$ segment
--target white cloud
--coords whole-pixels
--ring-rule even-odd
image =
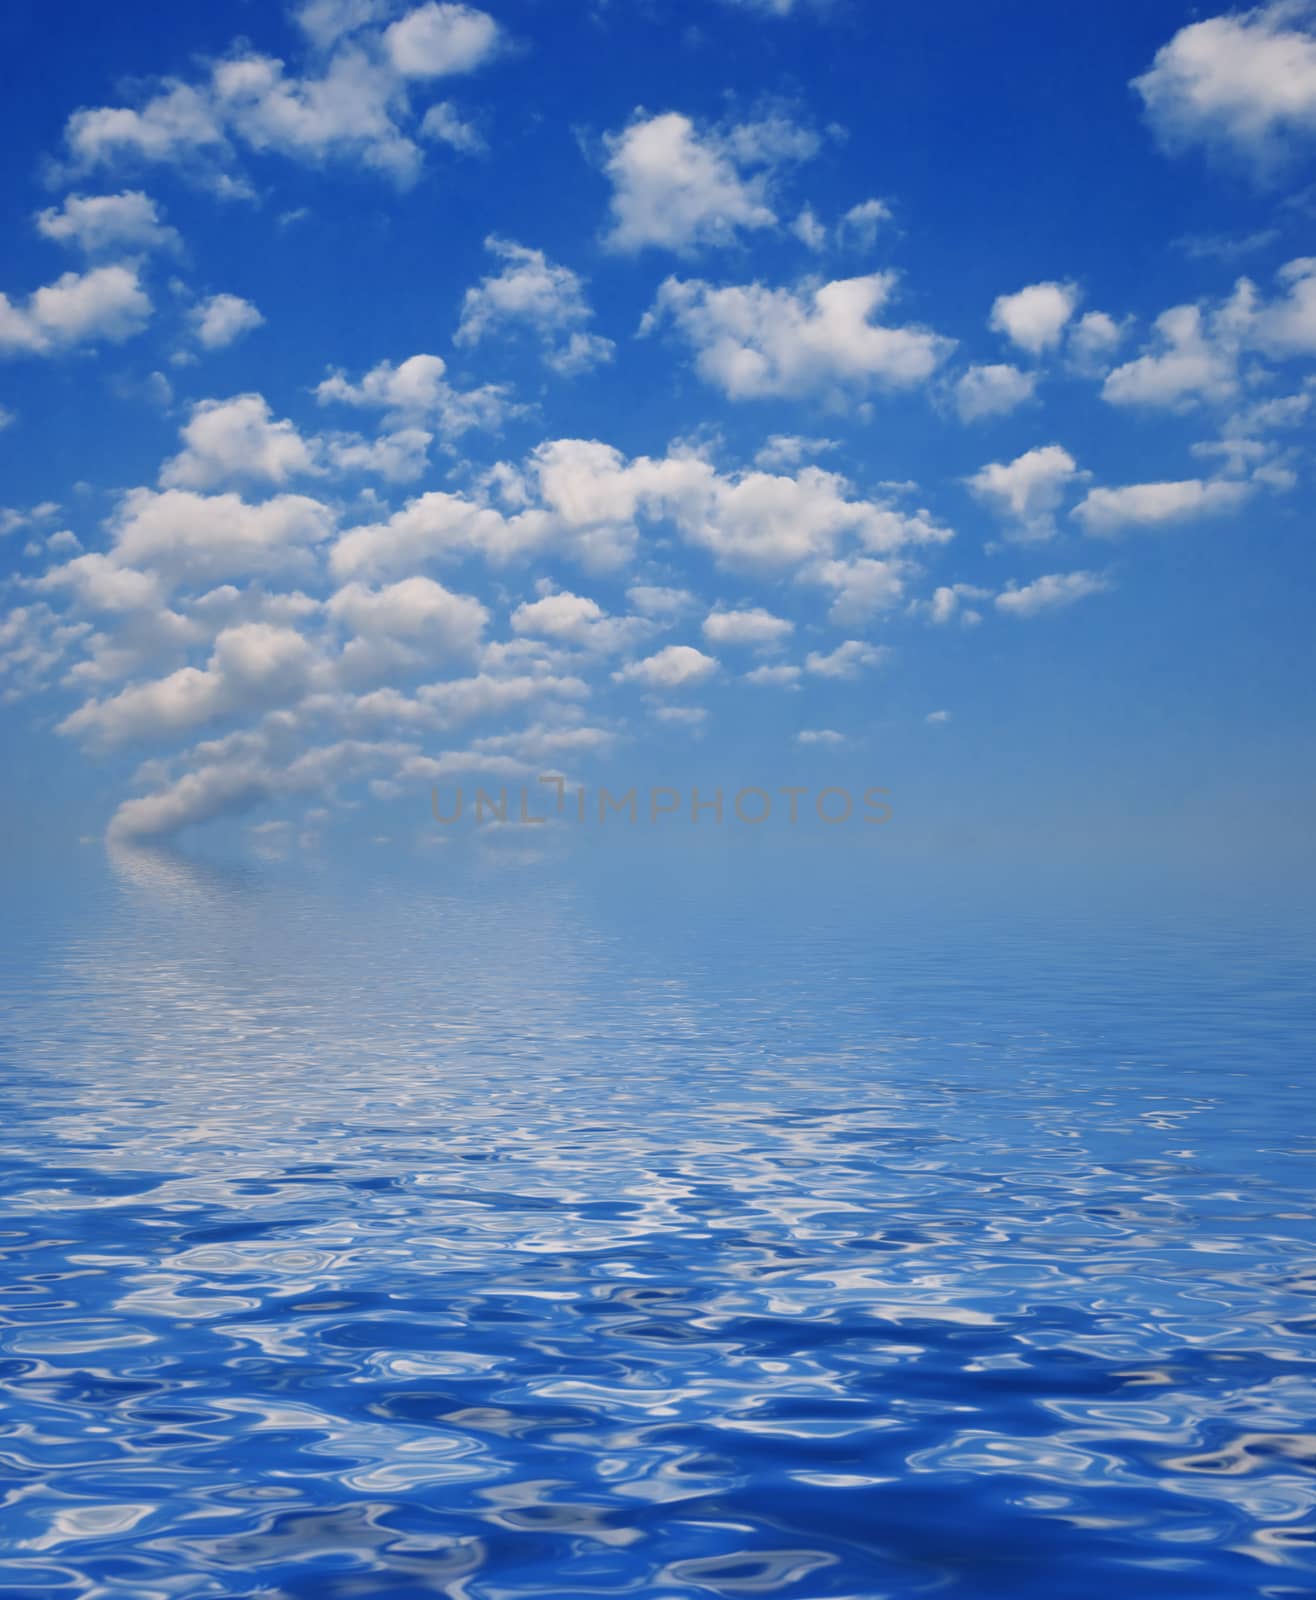
[[[45,237],[60,243],[74,245],[91,256],[111,250],[130,250],[174,249],[181,243],[177,231],[162,222],[154,201],[142,191],[130,190],[118,194],[87,196],[72,194],[66,196],[61,206],[46,208],[35,217],[37,230]]]
[[[1272,164],[1291,145],[1316,136],[1316,41],[1309,4],[1279,1],[1236,14],[1215,17],[1183,27],[1157,54],[1150,70],[1133,81],[1153,128],[1171,150],[1197,143],[1228,149],[1266,166]]]
[[[363,774],[385,761],[394,765],[406,755],[405,747],[349,740],[310,749],[287,762],[271,737],[238,735],[199,746],[193,756],[198,765],[175,779],[162,778],[154,792],[122,803],[112,818],[108,834],[112,841],[168,837],[186,828],[243,811],[276,798],[321,791],[346,778]]]
[[[835,597],[828,613],[829,620],[838,625],[847,626],[868,621],[874,614],[894,607],[903,595],[906,578],[917,569],[910,561],[851,556],[822,562],[806,571],[807,578],[833,590]]]
[[[386,16],[392,8],[389,0],[307,0],[294,13],[295,21],[319,47],[327,48],[340,38]]]
[[[215,109],[206,91],[169,79],[157,93],[147,98],[139,109],[124,107],[84,108],[73,113],[65,127],[65,138],[75,170],[85,171],[126,158],[144,162],[177,162],[196,158],[199,154],[220,155],[228,146]]]
[[[542,547],[552,537],[553,525],[542,513],[527,513],[506,517],[496,509],[454,494],[434,490],[415,499],[383,521],[355,526],[341,535],[331,551],[331,569],[338,577],[385,576],[414,569],[430,562],[466,555],[481,555],[491,562],[502,563]]]
[[[611,202],[612,224],[605,241],[614,251],[633,252],[652,246],[677,251],[729,243],[741,233],[775,226],[778,219],[768,200],[774,174],[785,164],[810,158],[818,148],[817,136],[783,118],[700,131],[687,115],[671,112],[650,116],[640,113],[623,132],[605,136],[605,171],[613,186]]]
[[[638,457],[628,461],[619,451],[597,440],[549,440],[532,452],[523,470],[505,466],[497,481],[516,513],[507,517],[487,507],[480,535],[486,553],[499,560],[549,545],[591,566],[614,565],[626,558],[636,543],[638,523],[672,523],[685,540],[711,551],[718,563],[732,569],[787,568],[832,556],[841,541],[852,539],[866,551],[884,555],[911,545],[944,543],[952,535],[922,511],[904,513],[881,501],[852,498],[849,484],[839,475],[808,466],[792,476],[753,472],[722,474],[704,456],[677,449],[664,458]]]
[[[298,698],[307,686],[314,655],[310,646],[298,631],[255,622],[221,632],[205,669],[185,667],[163,679],[129,687],[108,701],[90,700],[60,723],[59,731],[111,746],[142,738],[159,741],[227,716]]]
[[[1033,397],[1037,380],[1036,374],[1024,372],[1010,364],[972,365],[954,385],[955,402],[960,419],[966,422],[1009,413]]]
[[[1281,359],[1316,353],[1316,258],[1300,258],[1284,265],[1277,274],[1281,293],[1268,301],[1249,278],[1239,278],[1230,297],[1215,303],[1179,305],[1157,317],[1151,349],[1107,374],[1102,396],[1112,403],[1185,410],[1203,402],[1216,403],[1235,399],[1248,373],[1242,362],[1251,351]]]
[[[306,496],[283,494],[258,504],[249,504],[233,493],[209,496],[172,488],[160,494],[141,487],[125,494],[109,525],[114,539],[110,557],[116,566],[148,569],[171,583],[195,585],[308,566],[310,550],[328,537],[334,522],[330,509]]]
[[[405,78],[425,79],[469,73],[488,61],[500,47],[500,32],[492,16],[460,3],[429,3],[416,8],[384,31],[384,46],[394,67]]]
[[[715,645],[743,645],[762,648],[780,645],[794,630],[794,624],[786,619],[778,617],[760,606],[739,610],[712,611],[704,620],[702,628],[705,638]]]
[[[924,719],[928,725],[946,725],[952,718],[951,711],[940,709],[928,713]]]
[[[852,244],[861,249],[872,250],[882,223],[892,220],[892,212],[885,202],[876,198],[870,198],[851,207],[844,214],[838,226],[838,234],[842,243]]]
[[[769,471],[779,468],[795,466],[812,456],[820,455],[837,448],[836,441],[825,438],[794,435],[773,434],[755,454],[754,465]]]
[[[675,505],[675,514],[689,540],[712,550],[720,563],[735,569],[787,567],[832,557],[840,540],[849,535],[870,552],[888,554],[910,545],[939,544],[951,538],[950,531],[937,525],[923,512],[907,514],[882,503],[849,498],[849,486],[841,476],[808,466],[794,476],[750,472],[728,479],[713,474]]]
[[[1066,325],[1073,314],[1079,298],[1078,290],[1073,283],[1043,282],[995,299],[990,318],[990,327],[1006,336],[1019,347],[1036,356],[1058,344]]]
[[[894,295],[896,275],[884,272],[792,291],[755,284],[718,288],[701,280],[666,279],[640,329],[647,333],[670,321],[694,349],[698,373],[733,400],[826,392],[866,392],[874,387],[896,389],[924,384],[951,349],[954,342],[919,326],[884,326],[872,320]]]
[[[341,370],[335,370],[317,385],[314,393],[320,405],[337,404],[380,412],[399,425],[432,422],[440,436],[450,441],[473,429],[497,430],[514,410],[504,389],[490,384],[468,391],[455,390],[446,379],[446,363],[438,356],[420,353],[394,365],[383,361],[366,373],[359,383],[353,384]]]
[[[619,682],[633,681],[655,690],[679,689],[704,681],[718,670],[718,661],[691,646],[672,645],[641,661],[630,663],[613,674]]]
[[[592,599],[564,591],[544,594],[537,601],[520,603],[510,618],[513,631],[519,635],[551,640],[556,643],[601,652],[626,649],[655,632],[655,623],[640,617],[611,617]]]
[[[760,666],[744,674],[744,681],[757,686],[791,688],[798,687],[798,681],[802,675],[802,669],[796,665],[783,664]]]
[[[1274,435],[1303,425],[1311,414],[1316,385],[1309,381],[1301,391],[1250,402],[1225,420],[1219,440],[1199,442],[1191,447],[1196,456],[1220,458],[1225,474],[1244,476],[1281,488],[1292,488],[1296,480],[1292,466],[1294,450],[1285,448]]]
[[[323,442],[327,460],[338,471],[374,474],[393,482],[410,482],[423,475],[428,466],[428,450],[434,436],[422,428],[404,427],[368,441],[355,434],[330,435]]]
[[[565,375],[576,374],[613,358],[614,342],[584,329],[594,314],[586,301],[582,279],[568,268],[548,261],[543,252],[492,236],[486,240],[486,248],[507,263],[502,272],[485,277],[480,284],[466,291],[455,343],[472,346],[492,331],[517,323],[530,329],[538,337],[546,365]]]
[[[1144,483],[1115,488],[1093,488],[1071,514],[1081,522],[1088,533],[1100,536],[1113,536],[1128,528],[1154,527],[1237,510],[1253,491],[1250,483],[1224,479],[1210,480],[1193,479],[1180,481]]]
[[[1258,309],[1249,331],[1251,342],[1266,353],[1279,357],[1316,354],[1316,256],[1291,261],[1279,270],[1278,276],[1284,287],[1284,297]]]
[[[36,587],[43,590],[67,590],[80,607],[97,612],[124,612],[159,609],[164,603],[164,587],[156,574],[121,565],[104,553],[92,552],[75,558],[63,565],[51,569],[36,581]]]
[[[809,249],[816,252],[823,249],[827,241],[827,232],[811,208],[805,205],[790,226],[790,231]]]
[[[1012,524],[1014,537],[1023,540],[1042,540],[1050,538],[1055,532],[1055,515],[1070,487],[1083,476],[1072,456],[1061,446],[1053,444],[1028,451],[1008,463],[989,463],[967,480],[971,493]]]
[[[591,629],[604,620],[606,614],[595,600],[567,592],[545,595],[537,601],[521,603],[512,614],[511,621],[514,632],[580,643],[585,642]]]
[[[837,731],[830,729],[807,729],[798,731],[795,737],[797,742],[803,745],[816,745],[837,746],[846,743],[845,736]]]
[[[245,394],[226,400],[206,400],[194,405],[189,422],[181,429],[184,450],[161,466],[160,481],[163,488],[205,489],[233,481],[256,481],[282,485],[293,477],[318,471],[311,444],[300,435],[291,420],[274,420],[267,402],[258,394]]]
[[[71,115],[64,131],[70,169],[77,174],[123,162],[173,164],[227,196],[254,196],[249,181],[232,170],[239,149],[258,155],[274,153],[311,166],[344,161],[381,174],[404,186],[417,180],[424,156],[413,136],[409,83],[475,70],[496,55],[502,35],[488,14],[460,4],[426,4],[379,29],[389,8],[356,0],[313,0],[297,16],[314,48],[305,74],[238,41],[229,52],[210,62],[197,83],[166,79],[129,106],[85,107]],[[421,128],[427,137],[455,143],[452,120]]]
[[[117,264],[95,268],[85,273],[66,272],[55,283],[36,290],[22,307],[0,292],[0,354],[47,354],[92,341],[122,342],[143,330],[152,310],[150,299],[140,285],[136,267]]]
[[[466,120],[450,102],[444,101],[428,107],[419,128],[420,136],[432,142],[444,144],[462,153],[473,153],[486,149],[485,140],[476,127]]]
[[[484,605],[471,597],[455,594],[427,577],[412,577],[376,591],[356,582],[337,591],[326,603],[327,612],[360,634],[386,634],[408,638],[441,636],[445,650],[468,651],[477,645],[489,616]]]
[[[1160,315],[1155,322],[1156,341],[1152,350],[1109,372],[1101,393],[1111,404],[1175,408],[1206,400],[1215,401],[1232,397],[1238,386],[1239,333],[1249,315],[1247,290],[1218,312],[1208,316],[1196,305],[1177,306]]]
[[[995,597],[996,608],[1008,615],[1023,618],[1031,617],[1046,611],[1063,608],[1082,598],[1109,590],[1110,584],[1103,576],[1087,571],[1045,575],[1024,586],[1011,586]]]
[[[1092,311],[1085,314],[1071,325],[1069,335],[1069,356],[1081,372],[1100,372],[1124,338],[1125,328],[1108,314],[1100,311]]]
[[[206,349],[216,349],[226,347],[244,334],[263,324],[265,319],[255,306],[241,297],[228,293],[221,293],[213,296],[193,308],[190,317],[197,341]]]
[[[828,653],[810,652],[806,657],[805,670],[812,674],[834,679],[854,679],[863,671],[874,668],[886,660],[890,652],[884,647],[876,647],[861,641],[847,640]]]

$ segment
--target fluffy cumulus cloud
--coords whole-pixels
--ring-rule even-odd
[[[116,194],[91,195],[69,194],[59,207],[49,207],[38,213],[35,220],[38,232],[50,240],[77,248],[89,255],[101,255],[109,251],[124,252],[176,249],[181,241],[177,232],[162,221],[156,203],[142,191],[131,190]]]
[[[288,419],[275,420],[264,397],[250,393],[225,401],[200,401],[182,431],[183,450],[163,465],[159,479],[163,487],[202,489],[244,480],[280,485],[317,470],[311,447]]]
[[[466,292],[455,343],[472,347],[490,334],[519,328],[527,331],[538,341],[545,364],[565,376],[580,373],[613,358],[613,342],[587,329],[593,313],[586,299],[583,280],[569,268],[550,262],[541,251],[491,236],[485,246],[505,264],[500,272],[488,276]]]
[[[350,163],[406,186],[416,180],[424,164],[414,95],[433,82],[471,73],[498,55],[502,33],[489,14],[461,4],[424,4],[381,27],[383,7],[336,6],[327,2],[303,7],[299,18],[314,48],[300,71],[239,41],[194,81],[170,77],[149,87],[130,105],[83,107],[70,116],[65,131],[68,170],[78,174],[126,166],[173,164],[227,195],[252,193],[241,159],[272,154],[305,164]]]
[[[334,371],[317,385],[314,392],[321,406],[337,405],[382,416],[391,427],[430,425],[444,441],[451,441],[474,429],[498,430],[515,408],[506,390],[490,383],[470,390],[458,390],[446,379],[447,365],[438,355],[418,354],[393,365],[386,361],[372,368],[355,384],[343,371]]]
[[[993,304],[989,325],[1029,354],[1036,356],[1058,345],[1077,305],[1079,296],[1076,286],[1069,283],[1041,282],[998,297]]]
[[[682,689],[702,683],[718,670],[718,660],[690,645],[670,645],[652,655],[621,668],[614,676],[621,682],[635,682],[647,688],[660,691]]]
[[[312,647],[297,629],[253,623],[222,631],[204,668],[184,667],[166,677],[130,686],[107,700],[90,699],[62,722],[59,731],[108,745],[138,741],[163,742],[224,718],[278,704],[306,687],[314,659]]]
[[[1052,444],[1030,450],[1008,463],[989,463],[968,479],[970,491],[1007,523],[1008,537],[1029,541],[1046,540],[1056,532],[1056,515],[1072,485],[1083,476],[1075,460],[1062,446]]]
[[[1153,407],[1176,407],[1231,398],[1238,388],[1238,330],[1226,315],[1205,315],[1197,305],[1185,305],[1168,310],[1156,319],[1154,343],[1143,355],[1113,369],[1105,378],[1102,393],[1111,404]]]
[[[1171,150],[1193,145],[1222,148],[1268,168],[1295,146],[1316,139],[1316,9],[1304,0],[1275,0],[1269,5],[1189,23],[1158,51],[1150,69],[1133,81],[1153,128]]]
[[[137,269],[122,263],[93,268],[85,273],[67,272],[52,284],[39,288],[20,304],[0,292],[0,356],[47,355],[90,343],[119,343],[141,332],[152,313],[151,299],[141,285]]]
[[[611,616],[596,600],[564,591],[545,593],[535,601],[522,603],[511,613],[510,622],[514,633],[596,652],[612,652],[626,649],[650,637],[654,631],[654,624],[644,616]]]
[[[265,318],[251,302],[230,293],[219,293],[205,300],[192,309],[190,318],[196,340],[206,350],[225,348],[247,333],[263,324]]]
[[[701,247],[727,244],[745,234],[774,227],[779,222],[771,200],[781,169],[814,156],[820,144],[817,135],[781,116],[736,125],[699,128],[687,115],[672,111],[651,116],[640,112],[623,131],[605,136],[605,171],[612,185],[611,223],[604,242],[616,252],[631,253],[650,247],[682,252]]]
[[[359,583],[347,584],[326,602],[327,614],[349,627],[358,637],[424,645],[427,656],[473,654],[490,616],[485,606],[475,598],[454,593],[427,576],[413,576],[378,590]]]
[[[641,329],[649,333],[670,323],[693,349],[699,374],[733,400],[909,388],[926,383],[953,346],[950,340],[920,326],[889,326],[874,320],[895,296],[895,274],[884,272],[792,290],[755,284],[718,288],[701,280],[666,279]]]
[[[1114,536],[1131,529],[1154,527],[1237,511],[1253,491],[1251,483],[1227,479],[1208,480],[1194,479],[1177,481],[1143,483],[1114,488],[1100,487],[1091,489],[1072,513],[1088,533],[1100,536]]]
[[[486,13],[460,3],[428,3],[417,8],[389,26],[383,36],[385,51],[396,71],[404,78],[425,80],[469,73],[489,61],[500,47],[500,31],[494,19]]]
[[[760,606],[736,610],[715,610],[705,618],[702,628],[705,638],[713,645],[749,646],[759,648],[770,648],[781,645],[794,630],[794,625],[790,620],[779,617]]]
[[[139,487],[124,496],[108,521],[112,544],[104,557],[112,571],[131,569],[146,572],[170,587],[203,585],[286,572],[313,571],[311,551],[325,540],[335,523],[330,508],[304,495],[279,494],[257,502],[247,502],[234,492],[207,496],[181,489],[152,490]]]

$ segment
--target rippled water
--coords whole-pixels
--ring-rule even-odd
[[[1316,1217],[1313,1208],[1311,941],[1298,925],[1094,920],[1080,903],[1031,918],[913,901],[898,913],[870,885],[838,881],[768,896],[748,872],[684,896],[658,870],[632,884],[513,864],[453,881],[437,870],[336,885],[127,856],[82,907],[11,912],[0,1099],[1,1595],[142,1597],[557,1596],[1016,1597],[1308,1595],[1316,1583]]]

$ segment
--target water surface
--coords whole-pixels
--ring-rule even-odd
[[[574,873],[532,863],[316,881],[272,868],[215,869],[170,856],[120,855],[110,877],[49,908],[11,904],[0,1081],[0,1519],[0,1595],[150,1599],[583,1596],[982,1597],[1300,1596],[1316,1585],[1316,1289],[1309,934],[1299,919],[1103,908],[1061,896],[1031,915],[947,896],[886,899],[870,873],[827,868],[770,890],[758,868],[672,886],[666,869]]]

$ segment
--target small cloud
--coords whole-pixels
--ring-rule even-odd
[[[830,653],[810,652],[806,658],[805,668],[809,673],[836,679],[854,679],[863,670],[874,668],[882,663],[890,653],[885,647],[876,647],[861,641],[847,640]]]
[[[212,350],[226,347],[242,336],[264,323],[264,317],[253,304],[238,296],[221,292],[202,302],[191,311],[190,318],[196,339],[204,348]]]
[[[792,688],[798,688],[802,672],[800,667],[792,665],[772,665],[758,667],[744,675],[744,681],[757,686]]]
[[[630,663],[612,675],[617,682],[636,681],[652,689],[678,689],[703,681],[718,670],[718,661],[693,647],[685,645],[672,645],[643,660]]]

